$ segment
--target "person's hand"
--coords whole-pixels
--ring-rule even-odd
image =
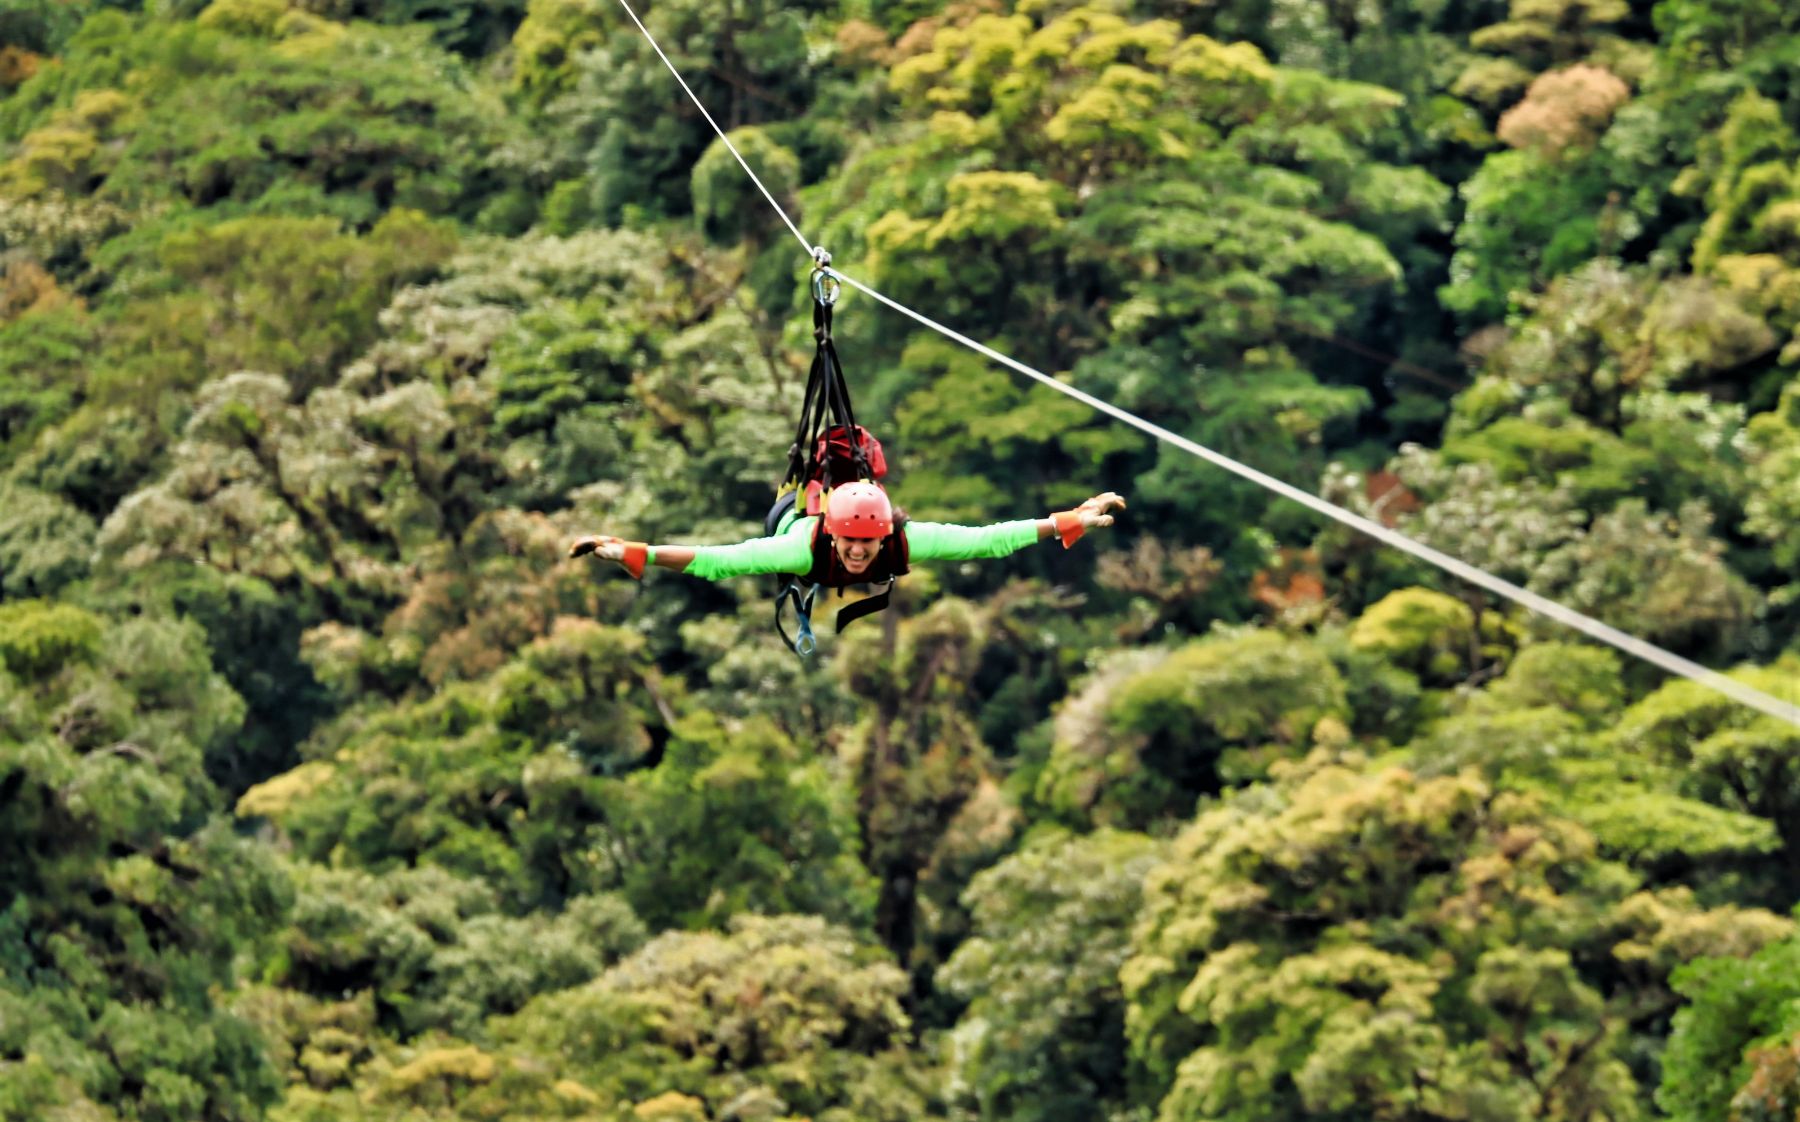
[[[1079,505],[1074,512],[1080,520],[1083,529],[1112,526],[1114,522],[1113,516],[1110,512],[1114,509],[1125,509],[1126,501],[1120,494],[1109,491],[1090,498]]]
[[[587,536],[577,540],[569,547],[569,557],[574,558],[592,554],[598,559],[617,562],[624,560],[626,543],[623,539],[610,535]]]
[[[634,579],[641,579],[649,557],[649,551],[645,543],[629,541],[610,535],[595,535],[576,540],[569,548],[569,557],[574,558],[590,555],[602,560],[620,563]]]
[[[1059,538],[1065,548],[1071,548],[1089,528],[1112,526],[1114,520],[1112,510],[1125,508],[1125,498],[1114,492],[1109,491],[1092,497],[1071,510],[1056,512],[1050,516],[1051,531]]]

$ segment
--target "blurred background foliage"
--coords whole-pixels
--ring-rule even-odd
[[[1117,527],[1080,545],[914,572],[891,610],[801,664],[770,633],[766,581],[630,580],[561,558],[576,533],[716,544],[755,534],[782,465],[811,346],[804,256],[619,7],[608,0],[5,0],[0,23],[0,1118],[94,1122],[1191,1120],[1380,1119],[1776,1121],[1800,1109],[1800,731],[1596,648],[992,366],[852,293],[836,325],[861,417],[886,443],[894,492],[915,517],[974,522],[1037,516],[1110,488],[1133,500]],[[642,17],[785,210],[851,274],[1036,367],[1505,577],[1793,702],[1800,687],[1800,10],[1777,0],[645,0]]]

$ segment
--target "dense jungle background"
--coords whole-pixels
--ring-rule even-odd
[[[849,629],[809,668],[774,637],[766,580],[717,584],[564,559],[579,533],[718,543],[756,534],[785,460],[811,347],[805,256],[612,0],[0,0],[0,1118],[33,1122],[777,1122],[1351,1120],[1793,1122],[1800,1109],[1800,730],[1586,644],[994,366],[853,293],[838,308],[838,339],[860,415],[886,442],[896,497],[915,517],[970,522],[1039,516],[1111,487],[1132,498],[1120,524],[1077,545],[914,572],[895,612]],[[805,232],[853,275],[1081,388],[1784,699],[1800,689],[1800,4],[1754,0],[652,0],[644,19]]]

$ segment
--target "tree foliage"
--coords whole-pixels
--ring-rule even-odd
[[[110,620],[68,605],[23,599],[0,605],[0,700],[0,784],[10,809],[0,830],[0,897],[8,902],[0,922],[0,1103],[19,1116],[108,1111],[132,1120],[252,1119],[279,1096],[280,1087],[251,1026],[221,1007],[218,992],[236,982],[235,954],[266,939],[284,918],[292,893],[272,854],[212,818],[217,797],[203,770],[203,754],[229,741],[243,715],[242,703],[210,668],[198,626],[168,618]]]
[[[1635,1116],[1639,1097],[1626,1061],[1630,1021],[1667,980],[1617,936],[1623,927],[1646,944],[1690,908],[1664,912],[1632,906],[1632,878],[1597,858],[1587,832],[1543,812],[1536,800],[1496,790],[1469,776],[1422,779],[1400,770],[1366,773],[1326,764],[1298,770],[1287,789],[1241,798],[1202,815],[1176,840],[1169,864],[1151,875],[1130,961],[1123,966],[1132,1050],[1163,1088],[1165,1116],[1300,1117],[1362,1104],[1373,1109],[1425,1115],[1483,1110],[1495,1117]],[[1617,975],[1627,957],[1649,967],[1622,984]],[[1782,931],[1771,916],[1760,928],[1762,941]]]
[[[1040,798],[1066,814],[1098,824],[1146,828],[1167,816],[1185,817],[1201,796],[1215,794],[1229,784],[1261,776],[1273,758],[1331,736],[1342,727],[1344,688],[1337,672],[1321,654],[1305,644],[1263,631],[1218,635],[1172,651],[1134,652],[1095,674],[1059,713],[1050,763],[1040,780]]]
[[[11,0],[0,31],[0,1117],[92,1122],[703,1122],[1003,1119],[1791,1119],[1799,1086],[1791,911],[1800,895],[1800,742],[1786,723],[1612,653],[978,357],[848,287],[832,325],[862,421],[885,441],[893,495],[921,520],[1036,519],[1110,487],[1132,503],[1073,549],[915,568],[886,611],[793,660],[769,633],[766,580],[712,584],[568,559],[576,534],[707,545],[754,535],[785,459],[809,351],[807,257],[737,164],[736,147],[798,229],[858,280],[1086,392],[1788,702],[1800,598],[1800,21],[1771,0],[1336,0],[660,1],[637,9],[731,141],[723,144],[619,6],[585,0]]]
[[[1786,1090],[1790,1094],[1793,1085],[1769,1087],[1774,1055],[1799,1028],[1795,1023],[1797,944],[1791,939],[1767,946],[1747,959],[1720,958],[1699,960],[1680,970],[1674,982],[1690,1003],[1677,1014],[1665,1062],[1665,1075],[1656,1101],[1674,1118],[1757,1117],[1757,1098]],[[1760,1075],[1764,1087],[1754,1087]]]
[[[939,980],[950,992],[970,998],[952,1041],[956,1067],[952,1090],[982,1117],[1044,1120],[1100,1117],[1126,1104],[1123,1092],[1130,1086],[1124,1034],[1125,1005],[1117,976],[1129,948],[1129,925],[1139,910],[1141,879],[1158,860],[1159,846],[1146,837],[1102,830],[1083,838],[1048,832],[971,882],[966,897],[973,911],[974,931],[945,965]]]

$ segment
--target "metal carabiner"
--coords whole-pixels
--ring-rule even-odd
[[[815,268],[812,275],[812,289],[815,302],[828,307],[835,303],[841,291],[841,283],[829,267],[832,258],[830,253],[821,246],[814,246],[812,252]]]
[[[804,661],[816,652],[817,644],[810,616],[818,585],[805,584],[806,591],[802,595],[799,583],[784,584],[777,594],[775,604],[775,623],[777,631],[794,652]],[[791,602],[794,607],[797,627],[795,635],[790,636],[782,624],[782,608]]]
[[[796,654],[803,660],[812,656],[817,651],[817,643],[809,617],[801,614],[797,619],[797,634],[792,645]]]

